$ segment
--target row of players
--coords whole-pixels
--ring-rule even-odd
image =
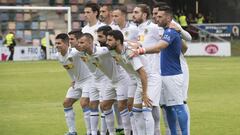
[[[189,128],[190,124],[188,107],[186,103],[189,78],[188,71],[188,67],[183,55],[187,48],[186,43],[180,39],[191,40],[191,36],[172,20],[172,12],[170,7],[165,4],[161,4],[154,7],[152,20],[150,20],[150,14],[149,7],[144,4],[140,4],[135,7],[133,11],[133,23],[126,20],[126,9],[123,5],[113,9],[108,5],[102,5],[99,12],[98,4],[92,3],[86,3],[84,10],[87,25],[80,31],[71,31],[68,35],[63,33],[56,36],[55,44],[58,51],[59,61],[68,72],[72,79],[72,85],[69,89],[63,104],[67,125],[69,129],[68,135],[76,135],[75,120],[74,113],[72,105],[79,99],[83,111],[87,135],[97,135],[98,125],[99,110],[101,110],[101,135],[106,135],[107,129],[110,135],[115,135],[113,106],[116,101],[119,114],[118,123],[119,128],[124,128],[124,135],[160,135],[160,105],[163,111],[163,115],[165,122],[167,135],[190,135]],[[97,20],[100,12],[100,21]]]

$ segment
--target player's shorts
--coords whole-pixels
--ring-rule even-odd
[[[189,71],[188,66],[182,66],[183,78],[183,98],[186,102],[188,95],[189,81]]]
[[[128,90],[128,98],[134,98],[137,87],[137,85],[140,85],[136,82],[139,81],[134,77],[130,77],[130,80]]]
[[[90,101],[95,101],[100,100],[100,103],[103,99],[103,94],[106,89],[112,89],[112,85],[110,80],[105,76],[101,76],[100,78],[95,79],[94,84],[90,84],[94,86],[94,87],[95,88],[91,89],[90,94]]]
[[[75,82],[74,88],[72,87],[69,88],[67,94],[66,93],[66,98],[80,99],[78,98],[82,97],[89,98],[89,90],[90,92],[92,88],[93,89],[92,83],[93,84],[94,82],[93,77],[89,77],[87,78],[82,80],[78,82]]]
[[[179,75],[166,76],[162,76],[163,94],[162,96],[166,106],[180,105],[183,104],[184,99],[183,98],[183,74],[179,74]]]
[[[160,100],[159,105],[161,106],[166,104],[164,96],[163,83],[162,86],[160,96]]]
[[[160,98],[162,83],[161,77],[158,73],[158,75],[150,76],[152,75],[148,76],[148,80],[147,93],[148,97],[152,100],[152,105],[155,106],[159,106]],[[134,104],[139,104],[143,103],[142,100],[142,88],[137,88],[136,93],[134,99]]]
[[[119,101],[120,100],[124,100],[128,99],[128,89],[130,80],[128,75],[126,74],[122,75],[121,77],[118,81],[114,82],[112,82],[112,86],[111,89],[108,88],[104,91],[103,96],[103,100],[107,100],[116,99]]]

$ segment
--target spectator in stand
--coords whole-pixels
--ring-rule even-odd
[[[185,31],[188,26],[187,19],[187,18],[184,12],[181,12],[179,18],[179,22],[181,26]]]
[[[179,23],[180,11],[178,9],[177,11],[174,15],[174,20]]]
[[[206,16],[206,21],[205,19],[206,23],[214,23],[214,18],[212,14],[212,12],[209,12],[208,16]]]
[[[189,13],[187,17],[187,23],[190,24],[195,24],[197,22],[197,18],[194,17],[192,13]]]
[[[206,21],[205,20],[204,16],[200,13],[198,13],[197,18],[197,24],[202,24]]]

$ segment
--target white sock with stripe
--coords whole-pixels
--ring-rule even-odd
[[[154,120],[152,114],[152,108],[147,107],[143,107],[143,111],[144,117],[146,128],[146,135],[154,135]]]
[[[72,107],[67,107],[69,108],[64,108],[65,117],[66,121],[69,131],[70,132],[76,132],[75,123],[75,114]]]
[[[114,122],[114,117],[113,110],[111,109],[104,111],[105,118],[107,127],[110,134],[114,134],[115,133]]]
[[[126,108],[120,112],[120,115],[122,119],[122,123],[124,128],[124,134],[126,135],[130,135],[131,133],[131,131],[132,127],[131,129],[130,115],[128,109],[129,108]]]
[[[146,135],[145,132],[146,134],[146,129],[145,125],[144,116],[141,108],[139,108],[133,107],[132,111],[134,116],[136,126],[138,135]]]

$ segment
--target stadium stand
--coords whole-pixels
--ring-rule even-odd
[[[46,31],[50,31],[50,37],[54,37],[53,35],[57,34],[61,32],[67,32],[66,26],[67,20],[67,12],[65,11],[59,10],[55,12],[48,12],[46,17],[46,12],[39,12],[32,10],[0,10],[0,34],[5,35],[9,30],[13,31],[16,35],[17,45],[31,45],[36,43],[38,44],[43,36],[44,36]],[[40,1],[36,0],[0,0],[0,5],[3,6],[60,6],[58,7],[67,6],[71,6],[72,29],[78,29],[85,25],[83,12],[84,8],[84,4],[90,0],[44,0]],[[93,2],[102,3],[112,4],[113,5],[124,4],[125,0],[92,0]],[[134,6],[130,4],[126,6],[128,6],[128,12],[131,12]],[[131,19],[131,13],[127,16]]]

